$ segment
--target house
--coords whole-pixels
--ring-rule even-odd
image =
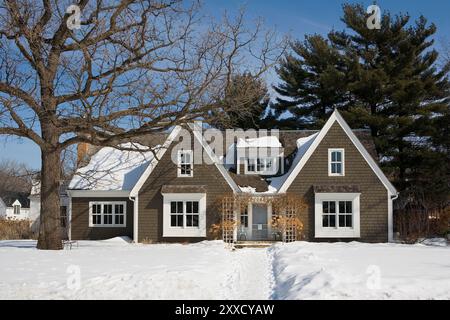
[[[234,136],[233,140],[221,138],[216,131],[204,132],[200,126],[176,127],[168,134],[157,134],[139,138],[114,148],[81,148],[89,151],[85,165],[79,168],[70,183],[67,192],[69,199],[69,238],[74,239],[103,239],[118,236],[129,236],[136,242],[175,242],[196,241],[213,238],[213,227],[222,224],[224,241],[231,242],[242,240],[296,240],[291,231],[273,230],[272,219],[277,216],[299,215],[304,226],[301,239],[312,241],[345,241],[384,242],[392,240],[393,234],[392,206],[398,193],[377,165],[373,141],[366,130],[351,130],[338,111],[334,111],[322,129],[318,131],[280,131],[275,134],[263,134]],[[276,205],[289,197],[300,199],[307,205],[303,211],[295,204],[283,206]],[[231,226],[225,227],[231,221]]]
[[[28,197],[29,201],[29,218],[31,222],[31,228],[33,232],[38,232],[39,228],[40,216],[41,211],[40,209],[41,205],[40,200],[40,181],[37,179],[33,179],[32,184],[31,191]],[[61,181],[59,190],[60,198],[60,205],[61,225],[62,229],[63,237],[67,237],[67,229],[66,231],[67,223],[67,209],[69,206],[69,199],[66,190],[70,181]]]
[[[11,191],[1,193],[0,198],[0,218],[4,218],[20,220],[30,219],[30,202],[27,197],[28,197],[28,193]]]

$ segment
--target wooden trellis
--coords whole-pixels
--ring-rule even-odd
[[[223,241],[226,243],[234,243],[234,235],[236,223],[235,210],[235,202],[233,197],[224,197],[222,200],[222,228]]]
[[[247,195],[227,195],[219,198],[222,208],[221,212],[222,218],[222,238],[225,243],[233,243],[236,239],[236,229],[238,225],[236,212],[241,212],[243,208],[248,206],[249,203],[264,203],[272,205],[272,216],[273,220],[270,222],[273,228],[278,229],[281,233],[283,242],[292,242],[297,240],[298,236],[302,229],[303,225],[299,218],[301,214],[307,207],[303,198],[293,195],[262,196],[253,196]]]
[[[297,216],[296,209],[294,206],[288,206],[286,209],[285,213],[286,217],[286,225],[284,229],[283,241],[286,242],[293,242],[297,240],[297,230],[294,221],[295,217]]]

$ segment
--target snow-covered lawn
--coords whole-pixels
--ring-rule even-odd
[[[244,249],[233,251],[226,249],[221,241],[204,242],[189,245],[173,244],[131,245],[119,238],[105,241],[80,241],[77,249],[59,251],[36,251],[34,241],[0,241],[0,299],[207,299],[294,299],[327,298],[360,299],[373,298],[450,299],[450,247],[417,245],[342,243],[305,243],[279,244],[267,249]],[[78,271],[80,282],[77,287]]]
[[[437,246],[388,244],[340,243],[315,243],[301,242],[272,247],[269,251],[273,265],[273,271],[276,276],[273,298],[278,299],[450,299],[450,246]]]

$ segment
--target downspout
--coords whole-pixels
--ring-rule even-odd
[[[71,230],[72,214],[72,198],[70,190],[67,190],[68,198],[69,196],[68,213],[68,240],[71,241],[72,241],[72,237],[71,233],[72,229]]]
[[[399,196],[399,192],[398,192],[394,195],[390,195],[389,193],[388,212],[388,242],[393,242],[394,238],[393,235],[393,201],[397,199]]]
[[[134,243],[138,243],[138,198],[137,196],[133,198],[130,193],[129,198],[129,200],[133,202],[133,241]]]

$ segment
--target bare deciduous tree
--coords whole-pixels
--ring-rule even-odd
[[[58,190],[61,172],[61,153],[73,144],[84,143],[116,146],[118,141],[123,141],[138,135],[163,131],[174,125],[207,115],[220,98],[235,72],[242,72],[244,67],[257,78],[275,62],[285,49],[285,40],[277,41],[275,33],[265,31],[258,20],[248,29],[244,12],[240,12],[233,18],[226,16],[219,22],[202,17],[198,3],[178,0],[122,0],[112,1],[78,0],[77,4],[81,11],[80,28],[71,30],[68,20],[72,18],[72,13],[65,13],[73,1],[47,0],[0,0],[0,134],[13,135],[30,139],[40,147],[42,156],[41,181],[41,222],[37,248],[43,249],[61,249],[59,226],[59,199]]]

